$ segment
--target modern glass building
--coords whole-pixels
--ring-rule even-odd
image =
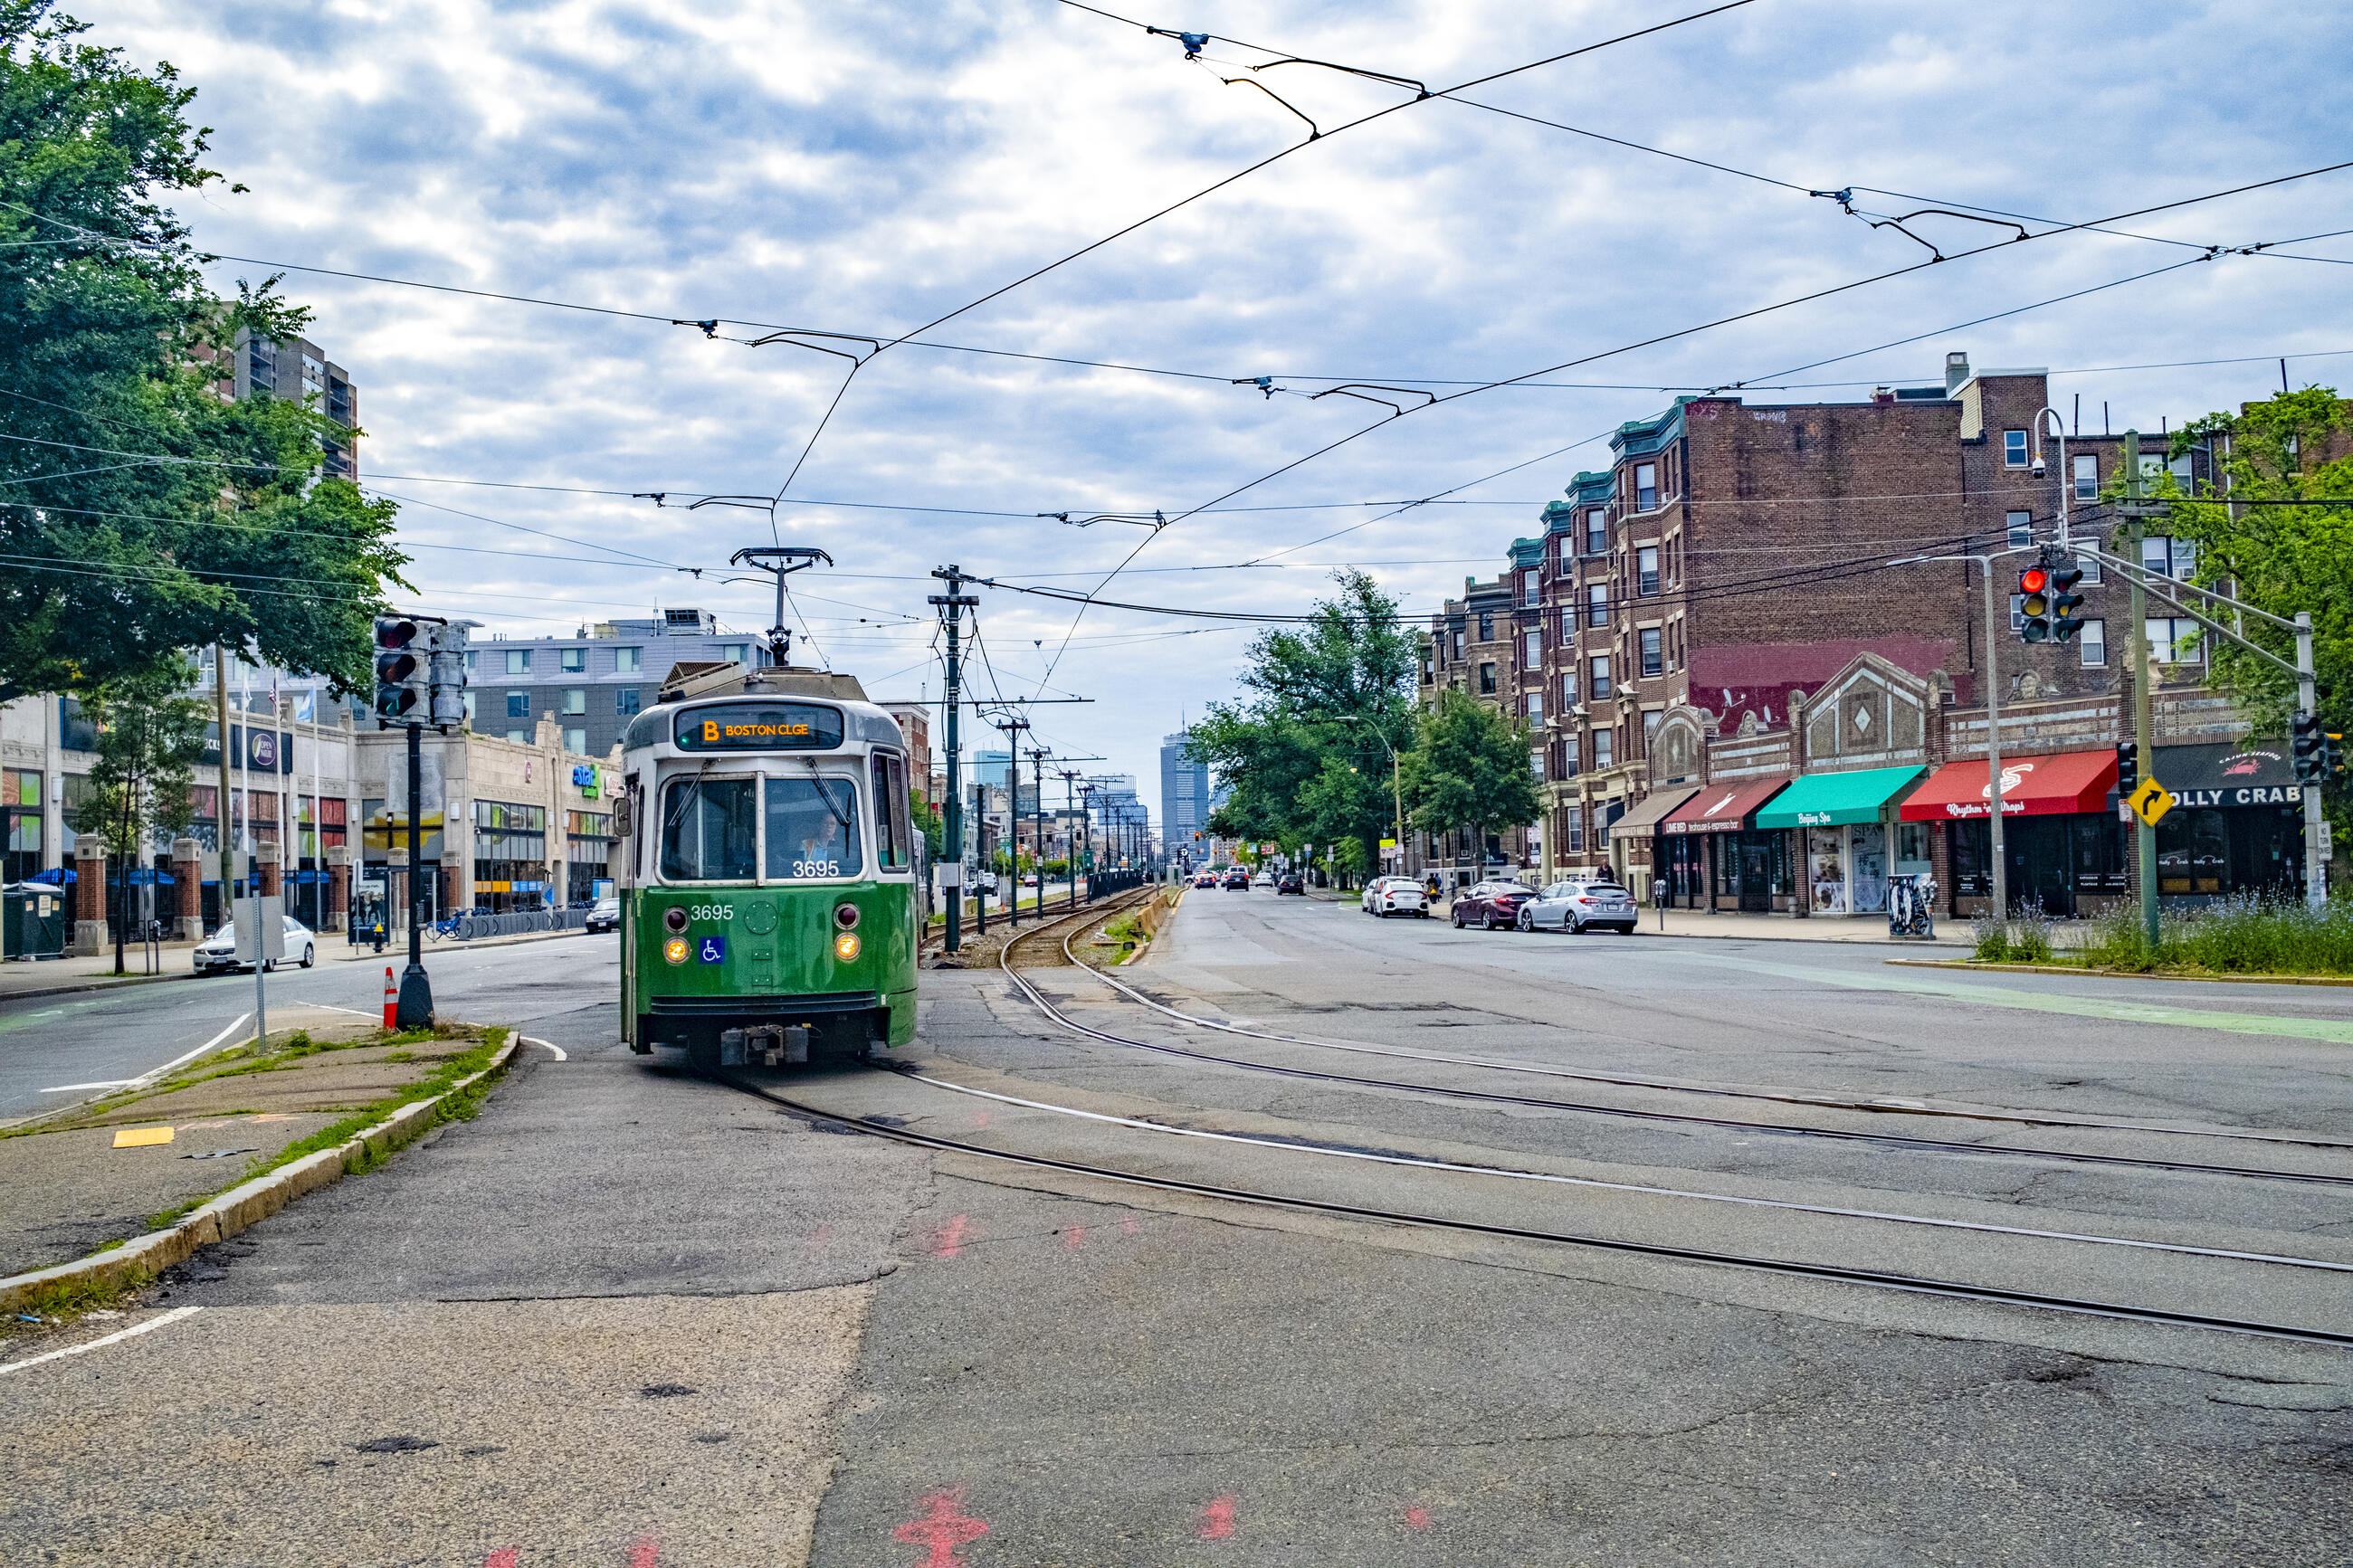
[[[1165,736],[1160,751],[1162,818],[1167,845],[1173,849],[1187,848],[1197,832],[1206,833],[1206,822],[1211,809],[1208,764],[1191,760],[1186,755],[1187,734],[1180,732]]]

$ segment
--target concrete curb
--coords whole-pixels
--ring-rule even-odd
[[[2196,974],[2174,973],[2122,971],[2063,965],[1980,963],[1973,960],[1888,959],[1890,964],[1976,972],[2050,974],[2091,978],[2110,978],[2214,984],[2272,984],[2353,988],[2353,978],[2299,974]]]
[[[0,1279],[0,1310],[16,1310],[39,1289],[63,1283],[111,1284],[140,1275],[151,1276],[188,1258],[202,1247],[233,1237],[312,1191],[338,1183],[354,1167],[380,1162],[428,1129],[442,1100],[479,1081],[502,1074],[522,1040],[517,1026],[484,1068],[455,1083],[442,1094],[400,1107],[381,1122],[333,1148],[320,1151],[242,1184],[205,1204],[172,1227],[136,1237],[113,1249],[61,1265]]]

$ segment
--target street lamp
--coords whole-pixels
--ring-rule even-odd
[[[2040,450],[2041,440],[2055,432],[2059,453],[2059,501],[2057,543],[2062,550],[2072,550],[2069,507],[2073,480],[2067,463],[2065,423],[2053,408],[2046,405],[2033,417],[2038,438],[2032,467],[2034,477],[2043,477],[2044,468]]]
[[[1992,563],[2005,556],[2022,553],[2034,547],[2030,545],[1980,554],[1921,555],[1887,562],[1888,566],[1953,561],[1978,563],[1984,570],[1987,642],[1985,664],[1989,775],[1990,891],[1996,919],[2006,919],[2008,907],[1999,703],[2000,687],[1997,647],[2000,634]]]

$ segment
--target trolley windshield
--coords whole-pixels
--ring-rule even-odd
[[[863,868],[854,786],[849,780],[826,778],[773,778],[765,781],[765,876],[776,880],[834,878],[858,875]]]
[[[660,843],[660,875],[666,881],[786,881],[859,877],[864,868],[856,784],[849,779],[818,777],[714,779],[696,777],[673,780],[665,791]]]

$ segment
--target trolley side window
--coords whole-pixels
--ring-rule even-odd
[[[905,869],[913,865],[912,843],[907,806],[905,761],[895,754],[877,752],[871,758],[871,785],[875,816],[878,867],[886,869]]]
[[[849,780],[831,778],[773,778],[766,780],[766,876],[771,881],[860,876],[863,868],[855,786]]]
[[[670,783],[665,793],[660,839],[660,873],[664,879],[684,881],[752,880],[754,877],[756,821],[754,792],[756,781],[746,779],[705,780],[685,779]]]

